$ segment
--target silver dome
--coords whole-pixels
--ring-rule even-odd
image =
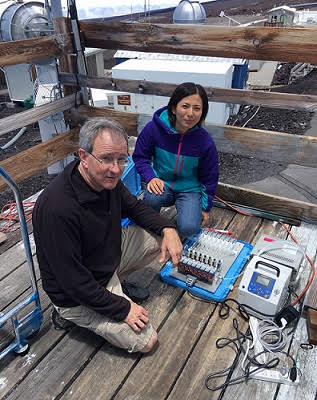
[[[204,8],[199,2],[199,0],[182,0],[179,4],[174,11],[173,16],[173,23],[178,24],[204,24],[206,21],[206,13]]]

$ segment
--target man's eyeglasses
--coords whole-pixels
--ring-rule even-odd
[[[116,163],[120,168],[124,168],[129,165],[129,160],[127,156],[123,157],[120,157],[116,159],[113,157],[109,155],[110,156],[104,156],[103,158],[99,158],[94,155],[88,151],[86,150],[84,150],[99,162],[99,163],[105,167],[113,167]]]

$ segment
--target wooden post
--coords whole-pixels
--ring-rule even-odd
[[[59,72],[73,73],[76,74],[78,73],[77,68],[76,59],[74,54],[68,54],[60,57],[59,60]],[[61,18],[57,18],[53,19],[54,28],[57,34],[62,34],[67,36],[71,36],[72,34],[71,24],[69,19],[63,17]],[[64,95],[66,96],[76,92],[79,89],[74,86],[64,86]]]

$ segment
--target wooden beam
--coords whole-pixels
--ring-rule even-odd
[[[71,115],[74,123],[80,123],[89,118],[98,117],[104,117],[112,119],[120,123],[125,129],[130,136],[137,136],[137,118],[138,114],[136,113],[123,112],[105,108],[94,107],[82,105],[76,109],[72,109]]]
[[[78,135],[79,129],[75,128],[68,132],[43,143],[37,145],[0,162],[0,164],[16,183],[18,183],[32,176],[51,165],[64,158],[78,149]],[[0,179],[0,190],[5,190],[8,186],[4,180]]]
[[[59,60],[59,72],[63,71],[64,72],[77,74],[77,61],[76,54],[71,55],[67,54],[60,57]],[[71,36],[72,34],[71,20],[68,18],[54,18],[53,21],[54,28],[56,33],[64,35]],[[72,87],[68,86],[64,88],[64,94],[65,96],[76,92],[78,84],[76,81]],[[74,49],[72,53],[75,53]]]
[[[312,167],[317,167],[317,137],[303,136],[285,133],[222,125],[215,125],[207,124],[205,127],[215,141],[218,151],[226,153],[236,154],[244,156],[253,156],[262,160],[279,162],[285,164],[295,164]],[[75,123],[81,122],[88,118],[96,116],[103,116],[108,118],[112,118],[122,124],[130,136],[137,136],[138,132],[137,122],[140,114],[111,110],[113,109],[91,107],[82,105],[77,109],[72,111],[72,116]]]
[[[72,51],[72,45],[70,35],[56,35],[8,42],[0,42],[0,65],[1,67],[23,63],[33,62],[56,57],[61,56]]]
[[[1,119],[0,132],[0,136],[5,134],[14,130],[38,121],[39,120],[54,114],[60,112],[67,110],[75,106],[76,98],[76,93],[68,96],[34,108]],[[79,94],[77,94],[78,100],[79,98]]]
[[[317,39],[317,28],[288,28],[254,27],[229,27],[201,25],[197,26],[189,25],[161,24],[96,22],[80,21],[80,28],[82,32],[85,46],[107,49],[120,49],[152,52],[209,56],[266,60],[304,62],[317,63],[317,52],[315,51]]]
[[[282,108],[294,110],[303,110],[313,112],[317,110],[317,95],[305,95],[251,90],[241,89],[228,89],[213,87],[205,87],[209,101],[216,102],[222,102],[239,104],[244,105],[248,104],[273,108]],[[78,82],[75,74],[60,73],[60,81],[65,85],[78,85],[93,88],[122,91],[126,92],[151,95],[166,96],[170,97],[177,85],[173,84],[159,83],[146,81],[130,80],[124,80],[108,78],[99,78],[82,75],[78,75]]]
[[[32,176],[47,167],[64,158],[78,149],[78,137],[79,129],[75,128],[68,132],[38,145],[0,162],[0,164],[12,178],[12,179],[18,183]],[[317,206],[313,204],[270,195],[265,193],[233,186],[227,184],[219,183],[217,191],[217,196],[226,201],[265,211],[283,216],[315,223],[317,222]],[[0,179],[0,190],[7,188],[6,182]]]
[[[303,136],[292,134],[248,128],[237,127],[225,125],[207,125],[205,127],[215,141],[218,151],[220,152],[236,154],[249,157],[251,153],[253,157],[263,160],[273,161],[285,164],[296,164],[309,167],[317,168],[317,137]]]
[[[292,218],[311,223],[317,223],[317,205],[311,203],[294,200],[278,196],[274,196],[266,193],[234,186],[227,184],[219,183],[216,194],[219,198],[229,202],[244,205],[244,206],[273,213],[278,215]]]

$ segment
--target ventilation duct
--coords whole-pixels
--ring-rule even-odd
[[[11,1],[9,1],[2,4],[0,10],[0,31],[2,41],[12,41],[45,36],[52,33],[49,27],[47,15],[44,4],[42,2],[34,1],[23,3],[18,3]]]

